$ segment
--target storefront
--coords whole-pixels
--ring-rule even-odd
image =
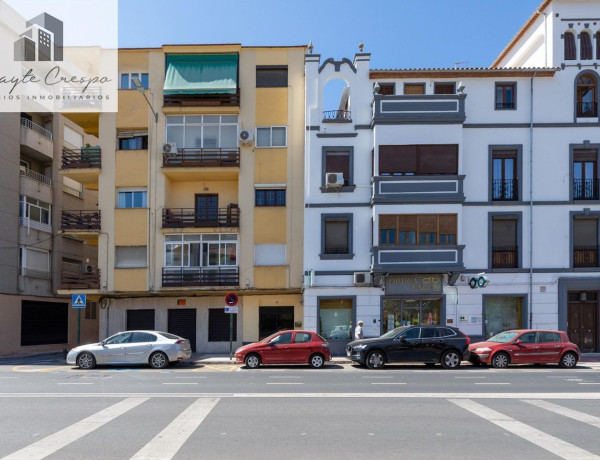
[[[528,323],[527,315],[526,300],[526,296],[494,295],[483,295],[483,334],[486,339],[501,332],[508,330],[526,328]]]

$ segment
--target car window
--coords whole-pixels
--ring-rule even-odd
[[[435,328],[430,328],[424,327],[426,328],[421,328],[421,338],[431,338],[440,337],[440,332]]]
[[[158,334],[164,337],[169,339],[176,340],[182,339],[182,337],[172,334],[164,332],[158,332]],[[154,341],[156,341],[155,339]]]
[[[312,337],[311,338],[311,334],[307,333],[296,333],[294,342],[297,343],[303,343],[310,342]]]
[[[105,344],[117,344],[126,343],[129,339],[131,335],[130,331],[125,333],[118,334],[114,336],[113,336],[106,340]]]
[[[551,343],[562,342],[560,334],[555,332],[538,332],[539,336],[540,342],[549,343]]]
[[[289,333],[285,333],[278,336],[273,339],[272,339],[270,343],[275,344],[290,344],[292,339],[292,334],[291,332]]]
[[[131,338],[130,343],[135,343],[156,342],[158,338],[154,335],[149,333],[143,332],[134,332]]]
[[[406,329],[404,333],[399,335],[398,337],[400,338],[413,339],[418,339],[419,337],[421,328],[417,327]]]
[[[536,339],[537,333],[535,332],[529,332],[520,336],[518,340],[525,344],[529,344],[536,343]]]
[[[452,329],[448,328],[439,328],[440,333],[442,337],[447,337],[454,336],[457,334]]]

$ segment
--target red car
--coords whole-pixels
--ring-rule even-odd
[[[580,352],[577,345],[569,341],[567,334],[563,331],[543,330],[510,330],[498,334],[482,342],[471,344],[469,348],[470,354],[470,360],[474,365],[489,364],[496,368],[504,368],[511,364],[556,364],[564,368],[571,368],[575,367],[580,357]]]
[[[253,369],[258,367],[262,364],[308,364],[314,368],[320,368],[328,361],[332,359],[328,342],[314,332],[299,330],[285,330],[276,333],[258,342],[243,346],[235,350],[236,363],[245,363],[246,367]]]

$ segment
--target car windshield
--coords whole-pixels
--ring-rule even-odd
[[[279,334],[281,333],[279,332],[277,332],[273,334],[261,340],[260,339],[260,343],[267,343],[273,339],[273,338]]]
[[[392,338],[396,336],[407,329],[409,327],[405,326],[403,327],[399,327],[387,332],[388,333],[386,333],[379,337],[381,338]]]
[[[507,343],[513,340],[519,333],[514,331],[506,331],[508,332],[503,332],[496,335],[488,339],[487,341],[491,342],[502,343]]]

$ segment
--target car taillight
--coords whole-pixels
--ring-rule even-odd
[[[329,348],[329,343],[325,342],[327,343],[322,343],[321,345],[322,347]]]
[[[184,344],[185,342],[185,340],[179,340],[174,343],[176,344]]]
[[[467,340],[466,345],[469,346],[471,342],[470,338],[467,336]]]

